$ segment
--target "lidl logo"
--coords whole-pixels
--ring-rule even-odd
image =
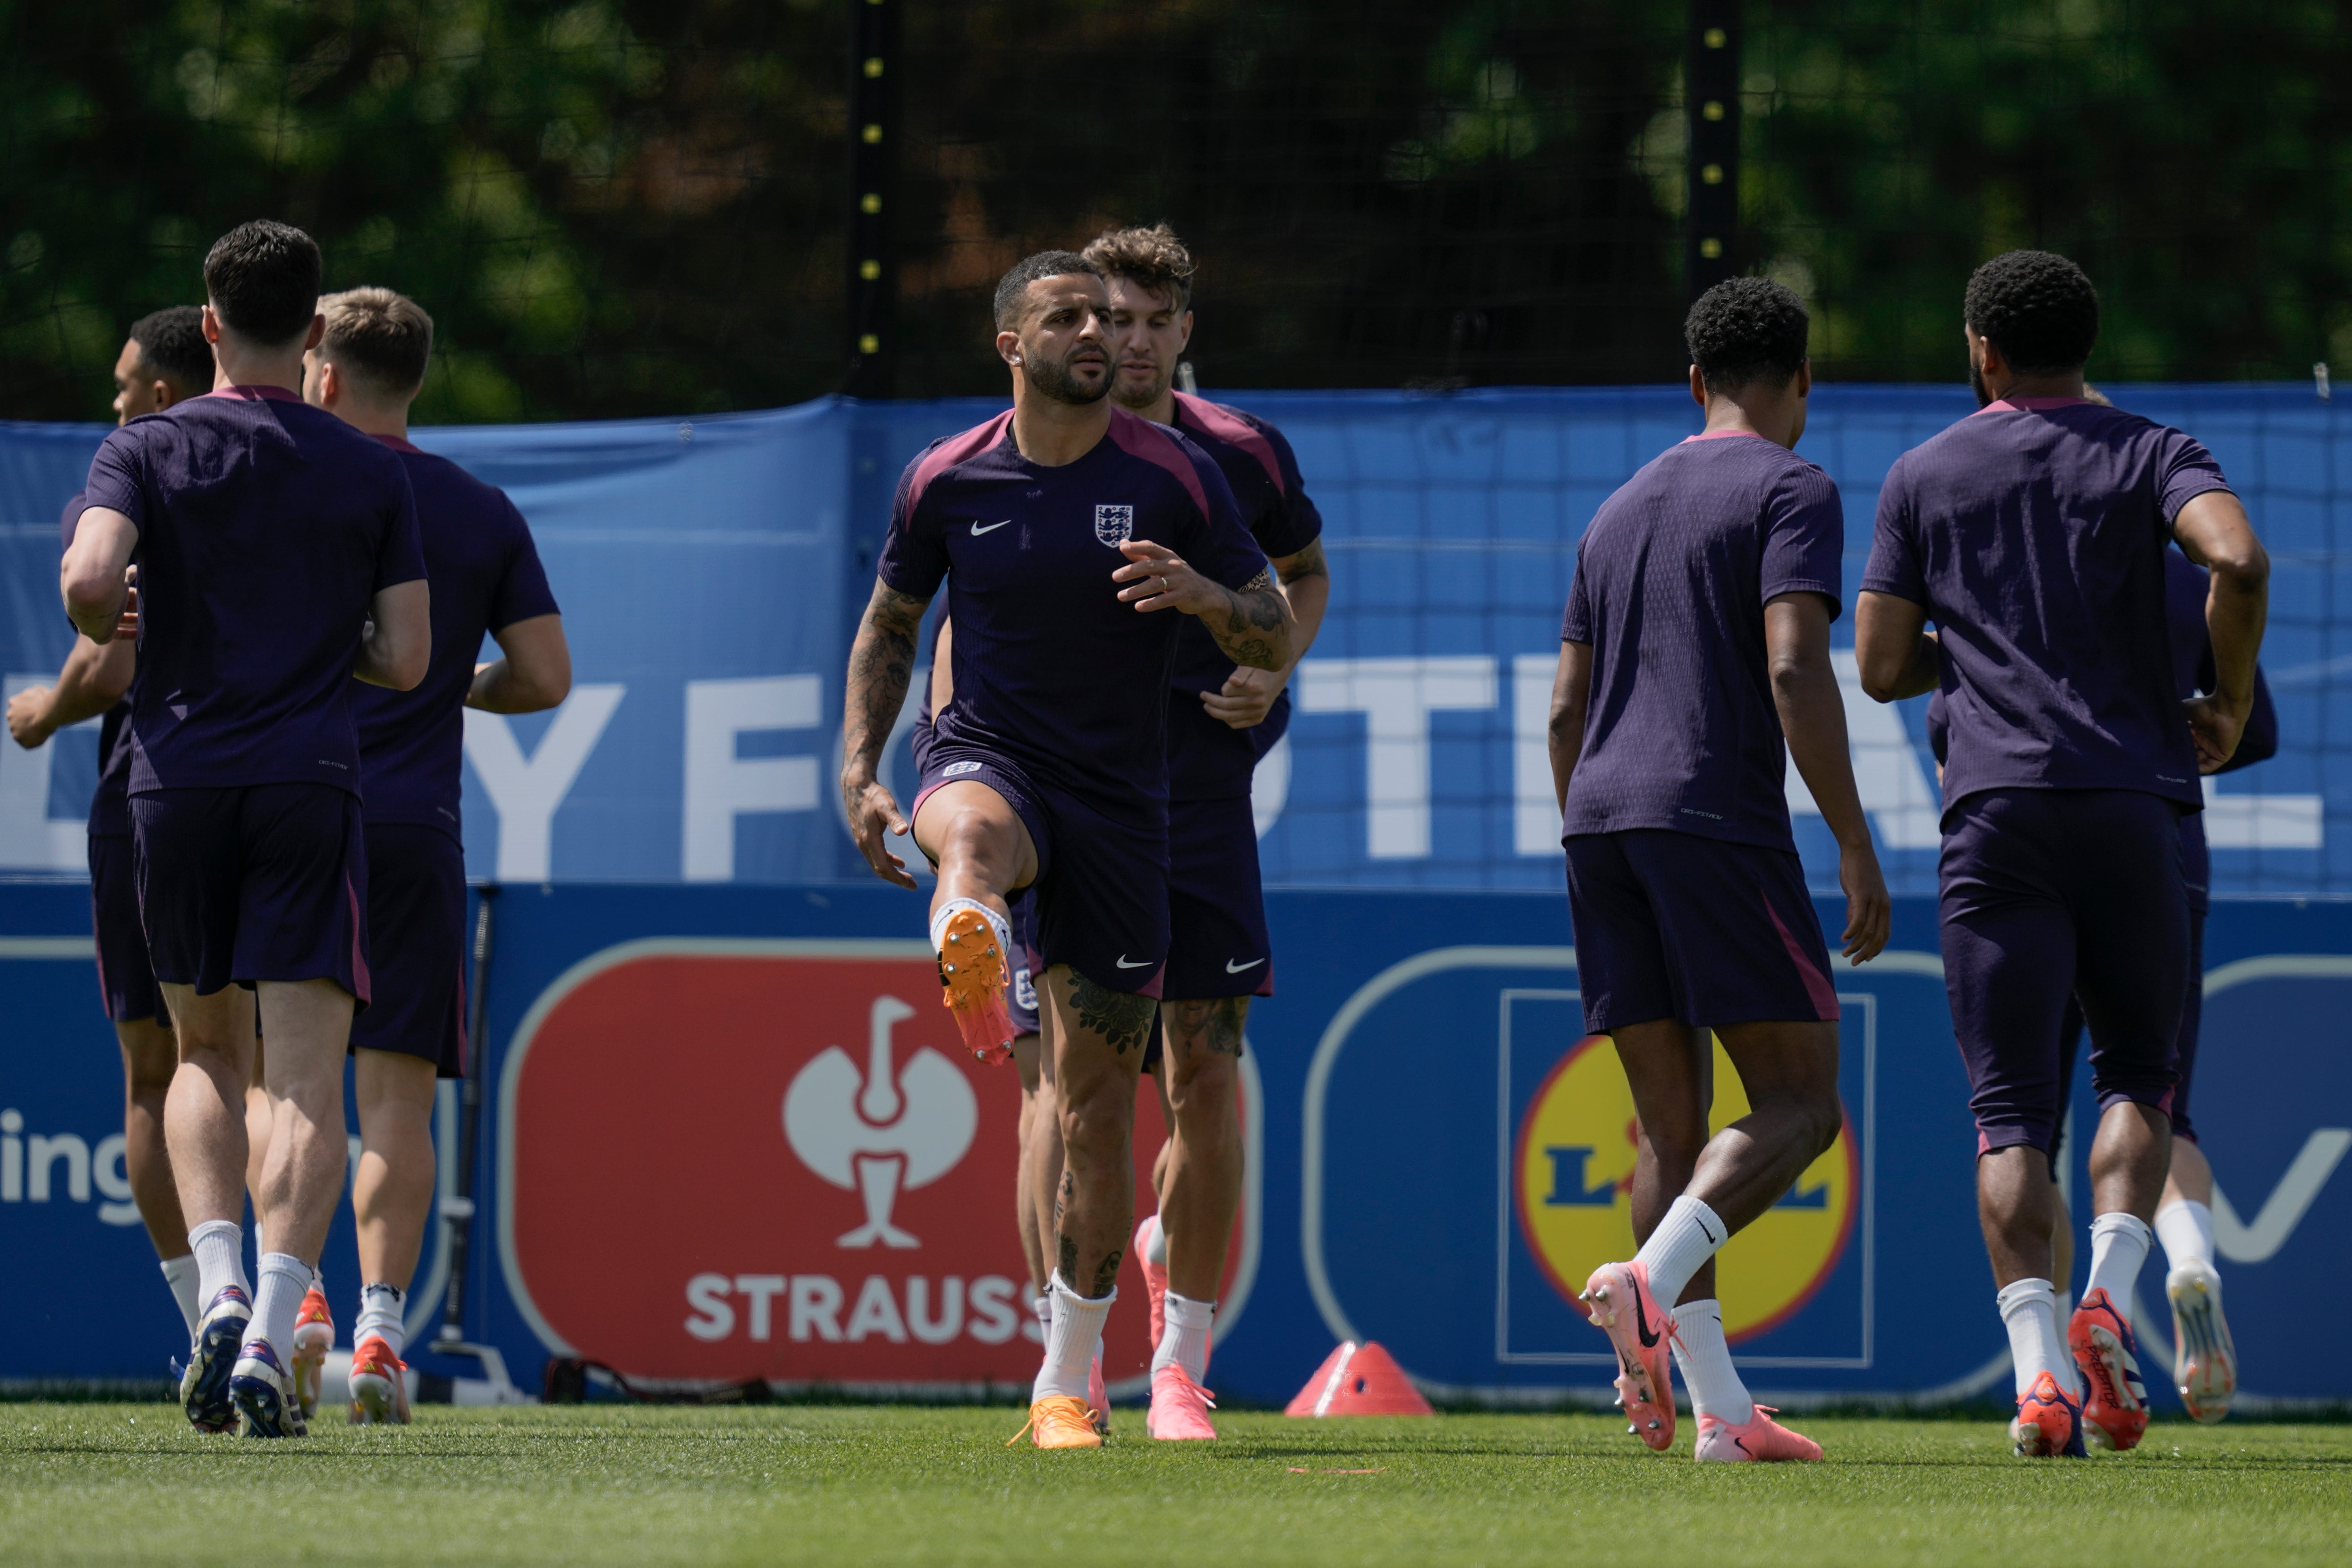
[[[1591,1035],[1572,1047],[1538,1087],[1520,1121],[1513,1159],[1515,1208],[1526,1244],[1564,1299],[1572,1300],[1594,1267],[1634,1254],[1631,1194],[1640,1128],[1629,1085],[1610,1039]],[[1727,1334],[1736,1342],[1765,1333],[1800,1310],[1832,1272],[1853,1232],[1860,1186],[1851,1120],[1831,1149],[1808,1167],[1787,1195],[1719,1253],[1717,1287]],[[1709,1129],[1718,1131],[1748,1114],[1749,1108],[1736,1071],[1719,1042],[1711,1038],[1715,1092]]]

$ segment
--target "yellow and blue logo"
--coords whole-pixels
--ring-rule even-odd
[[[1526,1244],[1564,1299],[1573,1300],[1594,1267],[1634,1256],[1631,1197],[1640,1129],[1629,1085],[1609,1037],[1595,1035],[1573,1047],[1539,1085],[1520,1121],[1513,1166],[1518,1221]],[[1849,1242],[1858,1202],[1860,1178],[1850,1117],[1832,1147],[1808,1167],[1783,1199],[1735,1237],[1717,1256],[1717,1289],[1727,1335],[1735,1343],[1765,1333],[1798,1313],[1828,1279]],[[1741,1119],[1750,1109],[1739,1079],[1719,1041],[1711,1039],[1714,1057],[1712,1132]]]

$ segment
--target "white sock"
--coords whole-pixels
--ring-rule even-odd
[[[303,1297],[310,1288],[313,1270],[296,1257],[280,1253],[266,1253],[260,1258],[260,1282],[247,1342],[257,1340],[267,1342],[277,1353],[280,1366],[290,1369],[293,1330]]]
[[[944,902],[931,916],[929,926],[929,941],[936,953],[943,948],[945,928],[950,917],[965,909],[977,910],[985,917],[997,942],[1008,977],[1015,966],[1010,926],[1006,918],[979,901],[964,898],[956,898]]]
[[[1083,1299],[1071,1290],[1056,1270],[1048,1287],[1053,1307],[1044,1361],[1033,1388],[1033,1403],[1053,1395],[1066,1395],[1085,1401],[1088,1394],[1089,1373],[1111,1305],[1118,1296],[1115,1289],[1102,1299]]]
[[[1049,1339],[1052,1319],[1052,1299],[1049,1287],[1048,1291],[1040,1293],[1032,1299],[1031,1306],[1035,1321],[1034,1336],[1042,1347]]]
[[[2169,1268],[2177,1269],[2197,1264],[2210,1268],[2214,1262],[2213,1226],[2210,1207],[2201,1202],[2183,1199],[2163,1206],[2156,1215],[2154,1230],[2166,1253]]]
[[[2071,1356],[2064,1348],[2058,1330],[2053,1287],[2047,1279],[2029,1279],[2015,1281],[2000,1289],[1996,1300],[2011,1340],[2016,1394],[2028,1393],[2042,1372],[2051,1372],[2059,1388],[2073,1397],[2076,1391]]]
[[[1660,1307],[1671,1312],[1691,1279],[1728,1239],[1728,1228],[1707,1205],[1685,1194],[1675,1199],[1663,1221],[1634,1258],[1646,1267],[1650,1289]]]
[[[1696,1412],[1738,1426],[1754,1418],[1754,1405],[1730,1358],[1718,1300],[1710,1299],[1679,1304],[1673,1309],[1678,1331],[1672,1343],[1674,1357]]]
[[[383,1339],[395,1359],[403,1354],[406,1339],[403,1316],[405,1298],[403,1290],[380,1280],[365,1285],[361,1294],[359,1314],[352,1331],[352,1342],[355,1349],[362,1340],[372,1335]]]
[[[192,1254],[198,1268],[199,1313],[207,1309],[221,1290],[233,1286],[244,1291],[250,1302],[251,1291],[244,1268],[242,1250],[242,1227],[236,1221],[219,1220],[201,1224],[189,1232]]]
[[[192,1342],[201,1320],[203,1308],[199,1300],[199,1269],[193,1254],[184,1254],[177,1258],[162,1259],[160,1263],[161,1270],[185,1321]]]
[[[1151,1370],[1156,1373],[1163,1365],[1178,1364],[1196,1384],[1203,1382],[1209,1356],[1215,1303],[1197,1301],[1171,1290],[1164,1295],[1165,1327],[1161,1342],[1156,1349]]]
[[[2066,1290],[2053,1290],[2053,1310],[2055,1321],[2062,1324],[2070,1321],[2073,1306],[2073,1298],[2071,1292]]]
[[[2149,1226],[2127,1212],[2117,1211],[2096,1215],[2092,1226],[2092,1259],[2084,1294],[2085,1300],[2095,1291],[2105,1289],[2118,1311],[2129,1313],[2136,1281],[2153,1237]]]
[[[1159,1214],[1155,1213],[1146,1220],[1147,1237],[1144,1249],[1146,1258],[1150,1263],[1165,1268],[1168,1258],[1168,1242],[1165,1229]]]

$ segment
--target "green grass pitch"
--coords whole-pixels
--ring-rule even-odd
[[[1824,1443],[1818,1466],[1696,1467],[1685,1430],[1671,1456],[1653,1457],[1600,1415],[1448,1415],[1420,1420],[1297,1421],[1268,1414],[1224,1413],[1215,1445],[1153,1445],[1130,1410],[1105,1451],[1050,1454],[1003,1446],[1020,1418],[1006,1408],[785,1406],[722,1410],[594,1406],[495,1412],[427,1410],[409,1430],[321,1426],[320,1436],[279,1445],[195,1436],[163,1404],[0,1405],[0,1561],[15,1563],[1087,1563],[1299,1564],[1685,1562],[1731,1568],[1848,1564],[2342,1563],[2352,1559],[2352,1426],[2162,1424],[2136,1454],[2056,1464],[2013,1460],[1995,1422],[1826,1418],[1795,1423]]]

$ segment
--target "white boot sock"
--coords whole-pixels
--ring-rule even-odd
[[[1032,1335],[1042,1348],[1049,1339],[1052,1319],[1052,1299],[1049,1287],[1048,1290],[1033,1298],[1031,1307],[1034,1321],[1034,1328]]]
[[[950,917],[961,910],[968,909],[979,911],[987,921],[1003,957],[1003,966],[1008,977],[1015,966],[1010,925],[1006,918],[979,901],[965,898],[948,900],[932,913],[929,925],[929,941],[936,953],[942,949],[945,928]]]
[[[245,1270],[242,1253],[242,1228],[236,1221],[219,1220],[202,1224],[190,1230],[191,1249],[198,1269],[199,1312],[208,1309],[220,1290],[234,1286],[246,1292],[248,1302],[252,1294]]]
[[[276,1353],[281,1368],[291,1369],[293,1326],[312,1276],[312,1269],[293,1255],[268,1253],[261,1256],[259,1290],[247,1339],[248,1342],[257,1340],[267,1342]]]
[[[1194,1300],[1170,1290],[1164,1296],[1165,1326],[1162,1339],[1155,1352],[1151,1370],[1156,1373],[1163,1365],[1179,1364],[1196,1385],[1203,1383],[1210,1352],[1215,1303]]]
[[[1703,1201],[1685,1195],[1675,1198],[1666,1215],[1633,1259],[1646,1267],[1650,1289],[1660,1307],[1670,1312],[1693,1277],[1728,1238],[1728,1228]]]
[[[2148,1226],[2128,1212],[2116,1211],[2096,1215],[2091,1228],[2093,1249],[2090,1268],[2084,1293],[2085,1300],[2095,1291],[2104,1289],[2119,1313],[2131,1311],[2134,1288],[2153,1237]]]
[[[2065,1348],[2056,1322],[2054,1289],[2047,1279],[2029,1279],[2015,1281],[2000,1289],[1996,1300],[2011,1340],[2016,1394],[2028,1394],[2042,1372],[2051,1372],[2060,1390],[2074,1397],[2077,1394],[2071,1355]]]
[[[2210,1269],[2214,1263],[2213,1226],[2210,1208],[2204,1203],[2183,1199],[2166,1205],[2156,1215],[2154,1229],[2166,1252],[2168,1267],[2174,1270],[2198,1264]]]
[[[200,1272],[193,1253],[160,1260],[161,1270],[183,1315],[192,1342],[201,1320],[203,1308],[198,1297]]]
[[[1033,1403],[1053,1395],[1066,1395],[1085,1402],[1088,1395],[1089,1373],[1108,1312],[1118,1295],[1115,1289],[1102,1299],[1083,1299],[1071,1290],[1056,1270],[1048,1288],[1053,1310],[1044,1361],[1033,1388]]]
[[[382,1338],[396,1359],[404,1352],[405,1334],[404,1314],[405,1293],[383,1281],[368,1283],[361,1293],[359,1313],[352,1331],[352,1342],[355,1348],[370,1335]]]
[[[1696,1412],[1738,1426],[1754,1418],[1754,1405],[1730,1358],[1718,1301],[1712,1299],[1683,1303],[1673,1308],[1678,1331],[1672,1343],[1674,1357]]]

